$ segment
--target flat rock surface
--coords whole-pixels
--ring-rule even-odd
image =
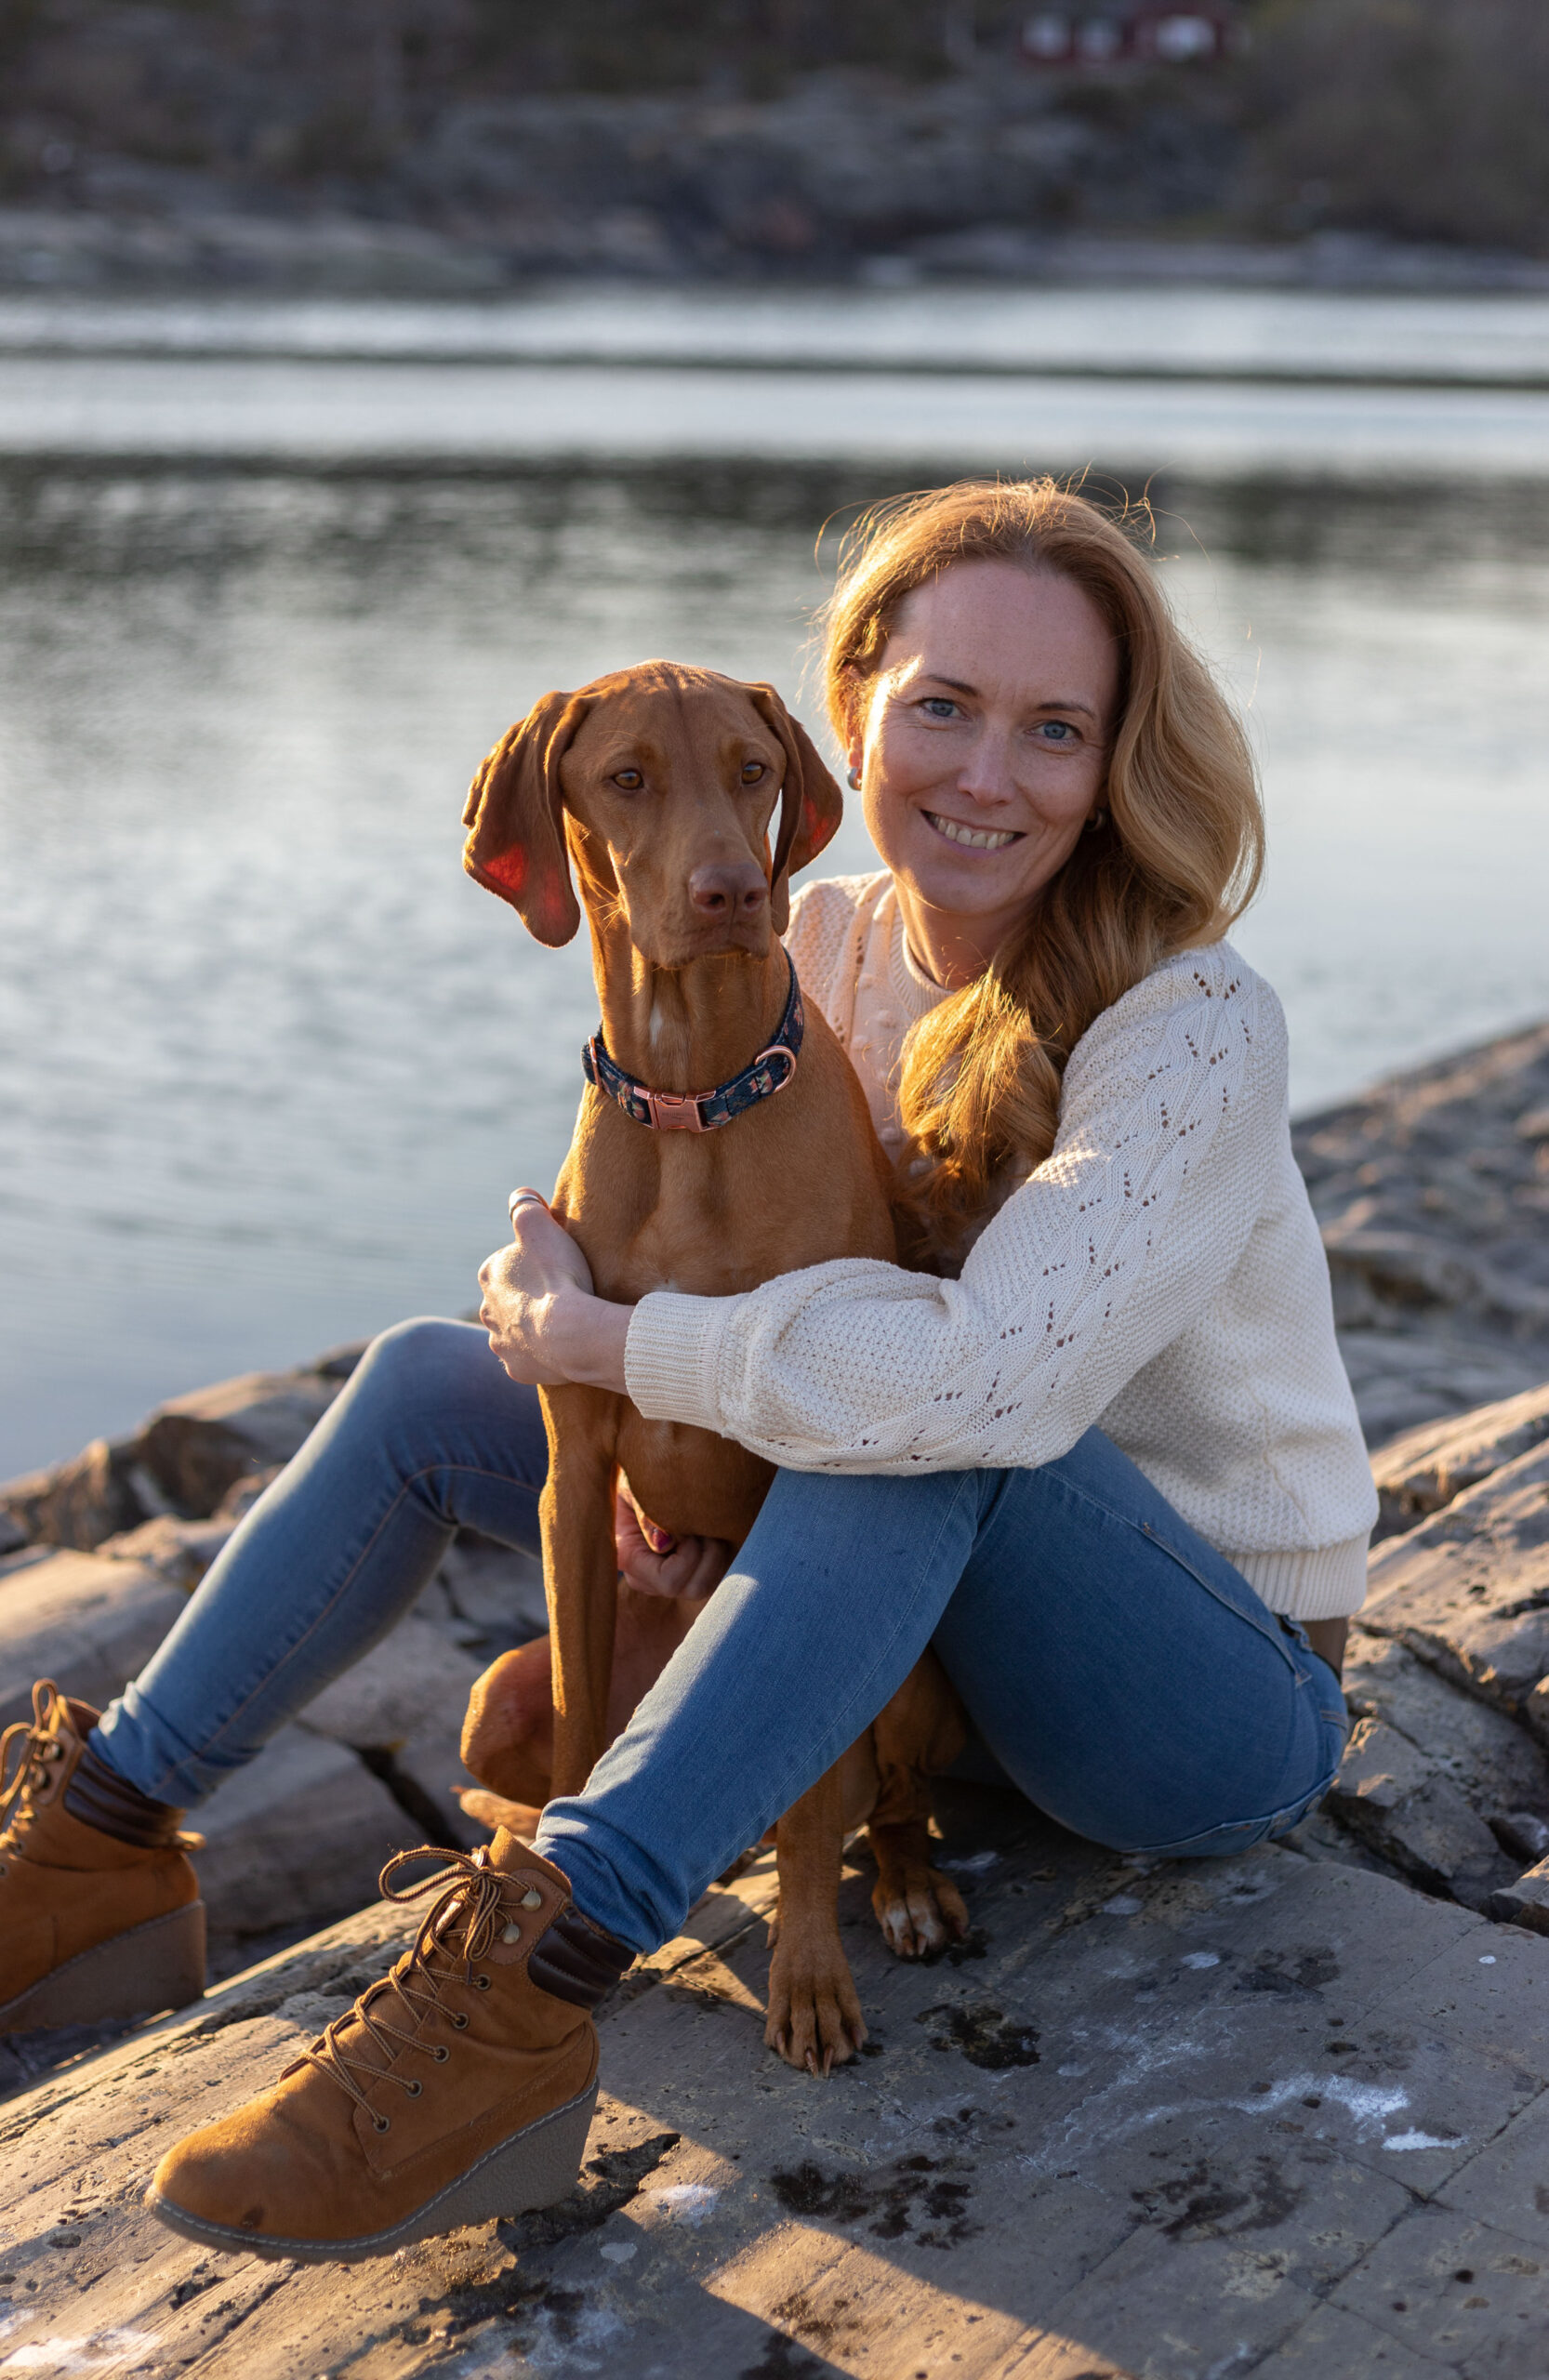
[[[1352,1633],[1344,1668],[1345,1697],[1354,1714],[1381,1716],[1446,1773],[1477,1810],[1549,1814],[1549,1758],[1524,1728],[1496,1708],[1460,1689],[1393,1638],[1374,1635],[1358,1621]]]
[[[1494,1892],[1514,1882],[1521,1864],[1504,1857],[1491,1831],[1442,1766],[1379,1716],[1358,1719],[1325,1809],[1423,1890],[1449,1896],[1470,1907],[1484,1908]]]
[[[1418,1426],[1374,1452],[1371,1463],[1383,1510],[1376,1533],[1378,1540],[1408,1529],[1503,1466],[1549,1438],[1549,1385],[1542,1384],[1520,1395]]]
[[[1329,1250],[1341,1343],[1370,1443],[1533,1390],[1549,1375],[1549,1025],[1541,1025],[1393,1078],[1364,1096],[1303,1118],[1293,1127],[1293,1143]]]
[[[64,1691],[100,1708],[147,1661],[183,1611],[187,1596],[154,1567],[86,1553],[40,1550],[15,1554],[0,1567],[0,1728],[32,1714],[32,1686],[39,1677],[53,1677]]]
[[[845,1871],[841,1915],[872,2036],[867,2054],[823,2085],[789,2072],[761,2043],[773,1878],[766,1859],[700,1905],[682,1937],[632,1975],[603,2011],[603,2094],[578,2190],[549,2214],[460,2233],[375,2266],[302,2268],[202,2254],[152,2223],[139,2194],[167,2143],[259,2088],[397,1952],[412,1921],[381,1903],[217,1988],[196,2010],[113,2038],[31,2036],[0,2056],[0,2371],[325,2380],[602,2373],[645,2380],[807,2380],[840,2372],[893,2380],[1210,2380],[1264,2371],[1282,2380],[1543,2380],[1549,2252],[1549,1026],[1424,1069],[1296,1129],[1333,1268],[1340,1336],[1372,1443],[1385,1527],[1346,1672],[1357,1727],[1335,1792],[1286,1845],[1223,1863],[1126,1864],[1061,1833],[1014,1796],[959,1785],[942,1792],[943,1854],[970,1895],[973,1937],[931,1968],[893,1961],[874,1930],[865,1855]],[[425,1820],[458,1831],[454,1705],[479,1666],[545,1624],[536,1567],[464,1538],[401,1629],[206,1811],[205,1882],[230,1925],[317,1922]],[[17,1717],[38,1669],[100,1701],[145,1659],[252,1492],[350,1369],[351,1352],[294,1373],[222,1384],[11,1497],[0,1554],[0,1698]],[[48,1551],[38,1517],[57,1533],[99,1550]]]
[[[250,1937],[287,1924],[318,1924],[370,1897],[384,1861],[397,1850],[411,1847],[425,1836],[389,1788],[351,1750],[298,1726],[283,1728],[250,1763],[222,1784],[196,1814],[204,1844],[192,1854],[213,1933]]]
[[[842,2373],[893,2379],[1194,2379],[1252,2369],[1282,2376],[1539,2373],[1549,2249],[1541,2178],[1549,2135],[1549,1942],[1371,1875],[1273,1849],[1238,1860],[1136,1869],[1061,1834],[1011,1795],[952,1788],[944,1852],[971,1893],[972,1940],[931,1968],[893,1961],[869,1919],[867,1876],[847,1871],[841,1908],[873,2049],[825,2085],[790,2072],[761,2047],[768,1860],[701,1904],[683,1937],[625,1982],[602,2018],[603,2092],[579,2189],[549,2214],[461,2232],[377,2265],[304,2268],[204,2253],[160,2228],[139,2201],[164,2147],[258,2088],[397,1949],[405,1921],[382,1905],[225,1987],[201,2006],[66,2068],[0,2110],[0,2371],[320,2376],[616,2374],[634,2380],[775,2380]]]
[[[1378,1546],[1370,1560],[1368,1601],[1360,1616],[1364,1631],[1398,1640],[1471,1691],[1520,1717],[1544,1739],[1549,1739],[1549,1707],[1540,1688],[1549,1669],[1549,1447],[1539,1446],[1506,1464],[1411,1531]]]

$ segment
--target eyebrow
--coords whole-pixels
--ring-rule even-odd
[[[1052,711],[1078,711],[1094,720],[1099,716],[1093,707],[1078,698],[1051,698],[1034,706],[1038,710]],[[925,676],[930,681],[973,696],[980,691],[969,682],[957,681],[939,673],[926,672]]]

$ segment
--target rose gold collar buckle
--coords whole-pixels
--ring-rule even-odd
[[[642,1099],[647,1107],[652,1127],[658,1130],[683,1130],[700,1133],[706,1129],[700,1112],[699,1094],[669,1094],[640,1084],[636,1089],[636,1096]]]

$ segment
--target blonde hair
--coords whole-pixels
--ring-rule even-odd
[[[829,715],[842,747],[856,734],[900,608],[914,590],[960,561],[993,559],[1063,575],[1086,591],[1119,647],[1119,684],[1102,800],[1106,815],[1035,898],[980,978],[954,993],[913,1028],[905,1046],[899,1109],[912,1146],[900,1185],[924,1239],[944,1256],[960,1245],[1011,1165],[1041,1163],[1053,1146],[1065,1063],[1093,1020],[1171,954],[1219,939],[1251,899],[1263,867],[1264,826],[1253,761],[1240,721],[1176,624],[1152,571],[1122,527],[1084,496],[1050,480],[962,483],[873,507],[843,541],[837,587],[826,609],[825,688]]]

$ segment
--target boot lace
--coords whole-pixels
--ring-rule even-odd
[[[44,1679],[33,1687],[33,1718],[11,1723],[0,1737],[0,1853],[20,1848],[20,1839],[33,1818],[32,1796],[47,1782],[47,1765],[62,1757],[65,1751],[57,1735],[57,1718],[65,1716],[64,1699],[52,1680]],[[14,1770],[10,1767],[13,1755],[17,1755]]]
[[[488,1865],[487,1845],[470,1855],[426,1845],[396,1854],[381,1872],[380,1886],[385,1898],[405,1904],[437,1893],[406,1957],[333,2021],[289,2070],[310,2062],[344,2090],[381,2134],[391,2129],[391,2119],[375,2111],[355,2075],[364,2077],[369,2086],[391,2081],[413,2099],[421,2096],[422,2083],[392,2069],[391,2043],[419,2051],[444,2065],[451,2054],[445,2044],[432,2044],[388,2021],[387,2012],[407,2014],[442,2009],[441,1990],[450,1982],[473,1982],[473,1964],[495,1939],[507,1878]],[[349,2055],[341,2038],[344,2029],[358,2023],[381,2053],[381,2062]],[[438,1862],[437,1871],[402,1889],[392,1884],[397,1871],[429,1858]],[[453,2015],[450,2021],[460,2030],[469,2023],[466,2016]],[[440,1972],[431,1969],[431,1955],[440,1956]]]

